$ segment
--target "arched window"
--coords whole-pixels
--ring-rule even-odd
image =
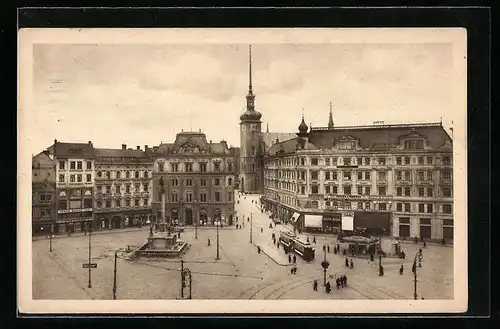
[[[139,171],[135,171],[135,178],[139,178],[140,176],[140,175]]]
[[[97,175],[99,178],[102,177],[102,173],[103,172],[99,171],[98,170]]]
[[[118,171],[116,173],[116,178],[119,179],[121,175],[121,173],[122,172]]]
[[[106,178],[109,179],[111,178],[111,173],[112,172],[108,171],[106,173]]]
[[[126,178],[130,178],[130,172],[128,171],[126,171]]]

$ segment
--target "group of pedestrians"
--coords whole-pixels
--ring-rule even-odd
[[[342,275],[342,276],[336,278],[336,284],[338,290],[341,287],[347,287],[347,279],[346,275]]]
[[[353,269],[354,267],[353,261],[351,257],[350,261],[346,256],[345,261],[345,266],[348,268]]]

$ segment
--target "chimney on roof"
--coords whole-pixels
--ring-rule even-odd
[[[126,150],[127,149],[127,145],[126,144],[122,144],[122,150]]]
[[[44,150],[43,153],[47,155],[49,155],[49,151],[48,150]]]
[[[92,142],[90,141],[87,142],[89,143],[87,144],[92,145]]]
[[[212,140],[209,141],[211,145],[212,141]]]
[[[137,150],[140,150],[140,146],[136,146]]]
[[[144,151],[147,151],[148,147],[148,145],[144,145]]]

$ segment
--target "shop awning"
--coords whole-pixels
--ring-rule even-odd
[[[321,228],[322,226],[322,216],[314,215],[305,215],[304,221],[304,225],[305,227],[316,228]]]
[[[290,221],[293,223],[297,221],[300,215],[300,214],[296,212],[291,216]]]

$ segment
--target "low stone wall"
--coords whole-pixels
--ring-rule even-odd
[[[147,249],[148,245],[148,243],[146,243],[138,249],[139,250],[134,251],[134,255],[133,258],[138,257],[148,257],[155,258],[153,257],[162,258],[169,258],[178,257],[184,253],[186,252],[189,247],[190,246],[186,243],[188,242],[183,242],[182,246],[178,249],[174,250],[161,250]]]

